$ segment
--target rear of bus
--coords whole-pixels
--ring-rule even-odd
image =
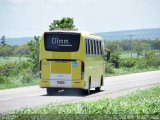
[[[43,88],[47,88],[47,93],[49,94],[51,93],[51,89],[56,88],[78,88],[83,89],[85,85],[84,80],[84,68],[85,52],[83,36],[78,32],[45,32],[42,37],[41,41],[40,42],[40,60],[39,58],[40,66],[40,76],[41,80],[40,81],[40,87]]]

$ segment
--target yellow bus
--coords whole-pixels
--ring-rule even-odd
[[[43,33],[40,43],[40,56],[39,60],[40,64],[40,87],[42,88],[46,88],[47,94],[53,94],[57,89],[70,88],[83,89],[88,95],[90,92],[90,88],[95,88],[96,91],[100,91],[101,86],[103,86],[104,76],[104,42],[102,38],[94,34],[86,33],[88,32],[70,31],[51,31]]]

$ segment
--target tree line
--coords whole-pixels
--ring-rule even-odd
[[[119,40],[115,41],[105,41],[105,47],[109,49],[110,49],[111,52],[120,51],[120,52],[123,51],[131,51],[136,53],[138,58],[139,56],[143,55],[146,51],[152,50],[156,50],[160,51],[160,39],[156,38],[158,39],[152,40],[144,40],[140,39],[142,40],[137,39],[130,41],[132,40],[121,40],[117,41]]]

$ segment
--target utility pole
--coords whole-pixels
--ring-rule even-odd
[[[136,36],[132,34],[126,36],[129,36],[131,44],[131,59],[132,57],[132,53],[133,49],[132,40],[133,36]]]

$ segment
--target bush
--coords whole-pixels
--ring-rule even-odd
[[[32,66],[30,65],[31,63],[27,61],[22,61],[24,62],[15,63],[17,62],[13,63],[9,63],[4,65],[0,65],[0,84],[8,86],[8,85],[11,86],[22,86],[24,84],[33,83],[34,78],[35,79],[37,80],[38,77],[32,73]],[[0,86],[1,89],[3,87],[1,86]]]
[[[33,77],[31,73],[27,73],[25,74],[24,74],[22,79],[21,82],[24,83],[32,83],[33,79]]]
[[[113,63],[114,67],[118,68],[119,67],[120,59],[120,53],[118,52],[114,52],[112,53],[111,54],[111,58],[110,62]]]
[[[158,68],[160,65],[160,57],[159,56],[154,53],[156,52],[150,51],[146,53],[145,52],[145,57],[147,61],[147,66],[152,66],[156,68]]]
[[[105,73],[108,73],[113,74],[114,73],[114,69],[112,63],[106,63],[105,68]]]
[[[147,66],[147,60],[144,58],[139,58],[138,60],[137,58],[136,67],[136,68],[141,70],[146,69],[148,69],[149,66]]]
[[[0,84],[2,84],[6,82],[4,77],[2,76],[0,76]]]
[[[136,64],[136,59],[134,58],[124,58],[126,59],[122,59],[120,63],[121,66],[124,67],[130,68],[135,66]]]

